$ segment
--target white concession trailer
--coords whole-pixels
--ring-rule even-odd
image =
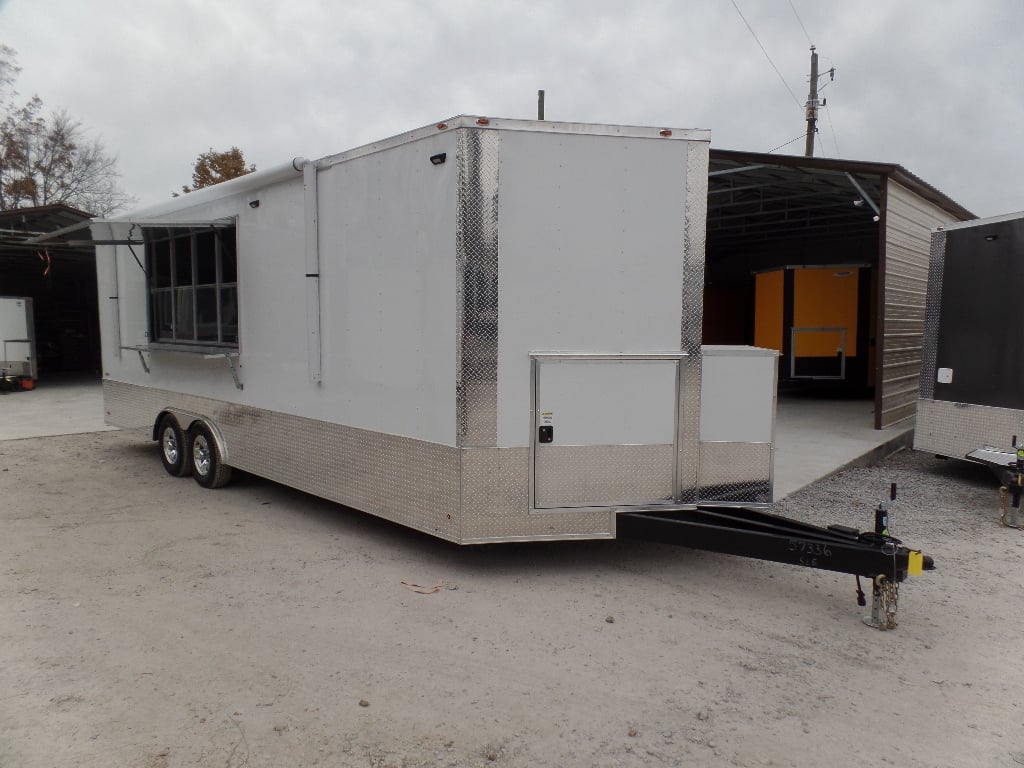
[[[106,419],[111,425],[151,428],[167,470],[215,488],[237,468],[458,543],[614,537],[619,512],[682,509],[719,503],[771,503],[777,353],[750,347],[701,347],[701,332],[709,136],[706,131],[459,117],[347,152],[261,171],[116,219],[93,221],[100,301]]]

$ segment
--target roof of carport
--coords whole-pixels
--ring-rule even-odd
[[[28,242],[32,238],[64,228],[86,222],[90,219],[91,214],[64,204],[52,204],[43,206],[12,209],[0,212],[0,250],[9,251],[38,250],[41,246]],[[91,253],[93,249],[71,248],[63,247],[62,251],[70,250],[83,253],[87,251]],[[53,242],[45,244],[45,248],[62,247],[62,243]]]
[[[862,232],[874,225],[875,208],[881,205],[883,180],[891,179],[961,220],[975,218],[974,214],[935,188],[897,164],[780,155],[713,149],[710,153],[708,209],[708,238],[719,243],[749,238],[770,239],[806,236],[840,236]]]

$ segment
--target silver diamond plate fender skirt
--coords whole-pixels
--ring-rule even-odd
[[[614,538],[616,514],[611,509],[532,514],[529,509],[529,448],[455,448],[189,395],[105,380],[104,401],[111,425],[150,428],[156,413],[174,413],[184,427],[196,418],[216,426],[231,454],[230,466],[460,544],[508,541]]]

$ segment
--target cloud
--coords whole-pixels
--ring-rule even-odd
[[[65,107],[119,156],[126,187],[145,202],[159,202],[188,180],[197,153],[237,145],[261,168],[297,155],[324,156],[463,112],[526,118],[535,117],[537,88],[545,88],[548,119],[711,128],[714,146],[766,151],[803,134],[810,43],[789,3],[735,0],[785,81],[781,81],[734,7],[721,0],[552,1],[505,4],[451,0],[241,1],[9,0],[0,4],[0,41],[17,48],[23,70],[17,86],[23,94],[38,93],[50,107]],[[819,125],[819,151],[854,159],[898,162],[980,214],[1024,209],[1024,194],[1018,182],[1024,163],[1015,151],[1023,104],[1015,80],[1024,67],[1024,54],[1014,38],[1024,21],[1024,5],[1017,0],[926,2],[792,0],[826,70],[834,64],[838,76],[823,92],[829,103]],[[799,139],[782,151],[800,154]]]

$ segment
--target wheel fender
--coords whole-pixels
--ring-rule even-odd
[[[175,417],[183,431],[189,431],[197,422],[201,423],[208,428],[215,442],[221,461],[230,467],[230,461],[227,442],[220,428],[213,420],[206,416],[192,412],[172,407],[167,407],[162,410],[154,423],[153,430],[153,440],[158,439],[158,429],[160,421],[164,416],[169,414]]]
[[[157,415],[153,423],[151,439],[154,441],[158,441],[160,439],[159,430],[160,425],[163,419],[167,415],[174,415],[169,409],[162,409]]]

